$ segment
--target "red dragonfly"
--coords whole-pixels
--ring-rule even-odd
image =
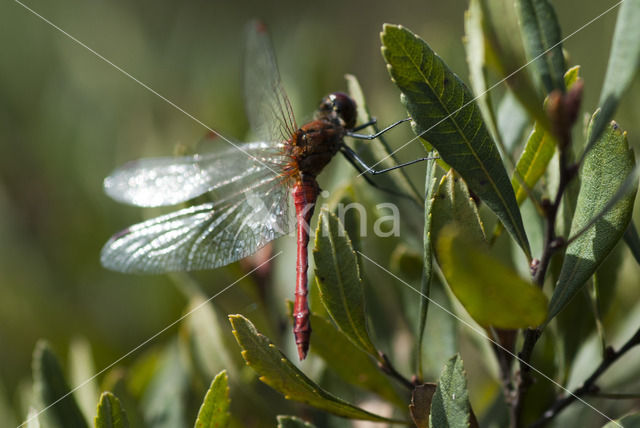
[[[246,108],[252,131],[257,138],[257,142],[228,146],[213,153],[180,157],[147,158],[131,162],[116,170],[104,180],[105,191],[112,198],[125,203],[145,207],[167,206],[185,202],[204,194],[210,194],[214,201],[190,207],[134,225],[114,235],[102,248],[101,261],[106,268],[118,271],[136,273],[160,273],[209,269],[226,265],[252,254],[272,240],[297,230],[297,256],[294,313],[294,334],[300,360],[306,358],[311,330],[307,300],[307,282],[309,225],[320,189],[315,178],[339,151],[361,172],[381,173],[366,166],[343,141],[344,136],[372,139],[404,120],[398,122],[372,136],[353,133],[374,123],[369,123],[356,127],[356,104],[348,95],[339,92],[333,93],[323,99],[313,121],[298,127],[288,98],[281,83],[272,47],[264,26],[254,22],[249,31],[247,46],[247,66],[245,74]],[[289,209],[290,194],[296,210]]]

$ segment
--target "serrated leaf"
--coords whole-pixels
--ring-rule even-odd
[[[636,228],[632,220],[624,234],[624,240],[632,254],[638,264],[640,264],[640,237]]]
[[[627,178],[634,170],[635,162],[633,153],[629,148],[625,133],[612,121],[585,159],[580,176],[581,183],[575,213],[572,221],[570,236],[581,234],[567,247],[562,268],[549,307],[549,320],[553,318],[583,286],[620,239],[630,222],[637,185],[637,180],[633,191],[625,195],[587,230],[581,233],[601,212],[610,202],[612,190],[617,189],[624,185]],[[597,116],[597,112],[592,119],[591,132]]]
[[[404,95],[405,105],[414,122],[414,131],[430,142],[438,151],[441,157],[464,178],[471,190],[493,210],[530,259],[530,249],[512,188],[496,146],[486,128],[469,90],[424,41],[403,27],[385,24],[381,37],[383,46],[382,50],[391,76]]]
[[[461,228],[469,239],[479,242],[485,242],[485,236],[484,229],[475,203],[471,197],[465,181],[458,176],[455,171],[450,170],[441,180],[437,191],[433,196],[433,206],[431,210],[432,221],[431,232],[433,242],[437,242],[440,231],[449,223],[454,222]]]
[[[424,209],[425,221],[423,233],[423,269],[421,281],[421,291],[419,323],[417,335],[417,344],[416,348],[417,356],[418,375],[421,380],[423,377],[423,357],[422,348],[424,333],[426,326],[428,311],[433,269],[432,233],[431,230],[433,201],[437,186],[437,179],[435,175],[437,169],[435,162],[429,161],[426,172],[425,191],[425,200]]]
[[[471,413],[471,409],[468,398],[467,383],[462,360],[458,354],[457,354],[449,360],[443,369],[435,392],[432,399],[431,408],[429,419],[429,426],[433,428],[440,428],[444,427],[455,428],[468,428],[470,425]]]
[[[260,380],[282,394],[287,399],[302,402],[318,409],[348,418],[387,422],[403,423],[402,421],[394,420],[373,414],[357,407],[327,392],[310,379],[287,359],[271,342],[268,338],[258,332],[251,322],[241,315],[230,315],[229,319],[232,325],[234,334],[242,350],[242,355],[248,365],[256,371]]]
[[[412,392],[411,401],[409,408],[410,414],[413,421],[417,428],[429,428],[429,418],[433,396],[436,390],[436,383],[426,383],[421,385],[416,386]]]
[[[198,414],[195,424],[195,428],[223,428],[227,427],[230,421],[230,415],[229,411],[230,403],[227,371],[223,370],[213,379],[200,408]]]
[[[538,326],[545,320],[547,312],[547,298],[540,289],[522,278],[512,269],[488,253],[486,247],[468,239],[463,231],[453,223],[441,230],[437,243],[437,257],[443,273],[451,289],[472,318],[483,327],[492,326],[505,329],[513,329]]]
[[[122,407],[119,399],[115,395],[110,392],[102,392],[97,408],[97,414],[94,420],[94,424],[96,428],[128,428],[129,424],[126,413]]]
[[[601,111],[600,115],[595,120],[592,125],[592,129],[585,148],[583,157],[590,151],[612,118],[622,97],[627,91],[640,69],[640,29],[640,0],[625,0],[621,5],[619,10],[606,73],[599,100],[598,107]]]
[[[43,415],[48,423],[47,426],[53,426],[63,428],[84,428],[88,426],[74,398],[66,381],[59,362],[46,341],[41,340],[36,345],[34,353],[33,362],[34,391],[37,399],[43,408],[50,407]]]
[[[292,416],[286,416],[280,415],[276,417],[278,422],[277,428],[315,428],[315,425],[314,425],[299,418]]]
[[[316,267],[315,273],[321,299],[327,311],[340,330],[357,346],[375,358],[379,358],[378,353],[368,334],[364,308],[365,304],[363,287],[361,281],[357,256],[353,249],[351,242],[337,216],[324,208],[320,213],[315,236],[315,244],[313,252]]]
[[[464,38],[467,61],[469,68],[469,80],[474,93],[476,96],[476,101],[486,125],[494,139],[499,142],[501,137],[497,129],[497,123],[492,104],[491,95],[488,90],[487,77],[485,45],[485,41],[483,29],[483,18],[482,9],[479,0],[471,0],[468,9],[465,13],[464,18],[465,37]]]
[[[640,428],[640,413],[636,413],[627,415],[622,418],[610,422],[603,426],[603,428]]]
[[[561,41],[561,31],[554,8],[547,0],[516,0],[516,9],[519,16],[525,49],[529,61],[533,60],[540,79],[548,94],[556,89],[564,92],[565,88],[563,76],[565,67]]]
[[[405,406],[406,402],[398,394],[388,377],[384,375],[378,366],[370,356],[355,345],[327,319],[311,314],[311,324],[313,328],[313,339],[311,345],[314,354],[322,358],[330,369],[346,382],[372,392],[399,406]]]

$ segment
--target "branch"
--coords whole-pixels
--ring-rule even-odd
[[[544,412],[543,416],[532,424],[529,428],[537,428],[543,426],[569,405],[583,396],[593,394],[600,396],[596,382],[603,373],[621,357],[628,351],[635,346],[640,345],[640,327],[635,333],[618,351],[614,351],[612,347],[608,347],[603,359],[601,363],[579,388],[569,395],[561,398],[558,398],[548,410]],[[615,398],[622,398],[617,393]],[[614,398],[610,393],[608,398]],[[606,393],[601,395],[607,397]]]

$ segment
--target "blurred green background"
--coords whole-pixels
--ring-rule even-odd
[[[113,233],[149,215],[139,209],[118,204],[104,195],[101,181],[113,168],[138,157],[172,154],[176,144],[194,145],[207,131],[203,127],[50,26],[18,4],[9,0],[0,4],[0,197],[0,385],[11,398],[30,375],[31,353],[38,338],[47,338],[63,358],[72,338],[86,337],[92,346],[98,368],[102,368],[180,316],[187,301],[168,277],[124,275],[103,270],[99,262],[100,248]],[[321,97],[331,91],[347,89],[343,74],[354,73],[360,80],[371,111],[383,124],[404,117],[397,91],[389,79],[380,52],[379,32],[384,22],[401,24],[420,34],[463,80],[468,81],[462,38],[465,1],[339,1],[305,2],[193,1],[189,2],[32,0],[25,4],[223,135],[241,141],[248,131],[243,109],[242,67],[245,23],[260,16],[270,29],[284,82],[300,124],[311,115]],[[570,64],[580,64],[585,84],[584,111],[594,110],[606,66],[616,12],[609,13],[565,42]],[[555,2],[564,36],[569,34],[616,2],[612,0],[592,0],[578,3]],[[640,85],[636,82],[615,116],[637,150],[640,139]],[[211,294],[242,275],[238,266],[199,276]],[[284,238],[279,244],[286,251],[276,268],[293,274],[293,237]],[[388,136],[392,145],[398,147],[411,137],[408,127]],[[251,307],[229,300],[223,305],[227,313],[251,311]],[[422,153],[419,143],[399,153],[407,161]],[[412,171],[420,188],[422,168]],[[160,344],[172,336],[169,332],[153,341]],[[504,88],[496,88],[496,100]]]

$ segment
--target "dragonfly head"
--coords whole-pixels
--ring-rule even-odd
[[[334,92],[323,98],[317,112],[317,117],[331,121],[347,129],[351,129],[355,127],[356,122],[357,110],[355,101],[345,93],[339,92]]]

